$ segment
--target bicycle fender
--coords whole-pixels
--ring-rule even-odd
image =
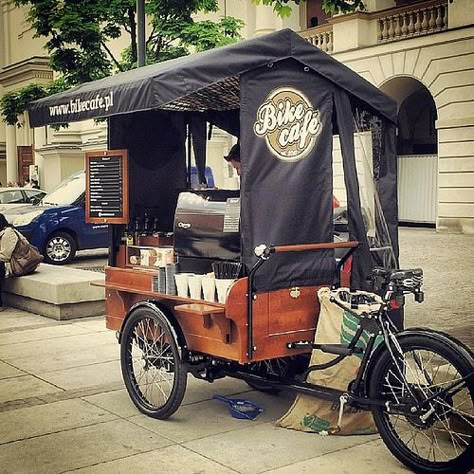
[[[155,312],[159,311],[164,314],[169,324],[172,333],[180,352],[187,347],[186,341],[180,326],[175,317],[169,309],[155,300],[144,300],[136,303],[129,308],[124,318],[118,335],[118,342],[121,343],[122,332],[126,322],[134,311],[140,308],[147,308]]]
[[[459,353],[465,359],[472,364],[473,362],[473,355],[466,345],[445,333],[426,328],[410,328],[397,333],[397,339],[401,340],[407,337],[416,336],[420,336],[427,337],[442,343],[448,346]],[[364,383],[365,391],[367,394],[368,385],[374,366],[379,359],[383,351],[387,350],[385,341],[382,341],[377,347],[372,354],[364,376]]]
[[[414,328],[410,328],[400,334],[408,333],[410,335],[422,335],[426,336],[428,335],[434,339],[443,342],[447,345],[461,353],[462,356],[468,360],[474,361],[474,356],[471,350],[461,341],[455,338],[447,333],[429,328],[419,327],[421,328],[416,327]]]

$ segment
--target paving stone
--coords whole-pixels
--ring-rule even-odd
[[[26,374],[22,371],[16,368],[11,365],[4,362],[0,361],[0,379],[8,378],[22,375]]]
[[[21,342],[24,343],[29,341],[48,340],[55,338],[63,338],[65,337],[92,333],[92,331],[83,327],[70,324],[66,324],[64,325],[59,325],[54,327],[53,331],[51,327],[41,327],[34,329],[25,330],[17,332],[8,333],[4,333],[0,339],[0,345],[9,345]]]
[[[37,397],[44,394],[60,391],[57,387],[38,378],[30,375],[21,376],[3,379],[1,382],[0,399],[0,403],[26,398]]]
[[[236,472],[200,455],[180,446],[171,446],[162,449],[136,455],[106,463],[101,464],[74,471],[74,473],[107,474],[111,473],[118,474],[125,474],[151,472],[182,474],[228,474]]]
[[[188,384],[185,396],[183,401],[183,405],[189,404],[211,399],[214,394],[221,394],[226,396],[252,390],[244,381],[227,377],[217,380],[212,383],[197,379],[193,375],[188,375]]]
[[[474,294],[472,290],[474,278],[474,235],[437,233],[433,229],[411,228],[400,228],[399,234],[400,248],[400,263],[402,268],[412,268],[419,267],[423,268],[424,276],[425,303],[420,304],[414,303],[412,296],[407,298],[406,316],[407,326],[425,326],[450,332],[451,328],[455,328],[463,325],[470,325],[471,329],[470,333],[471,349],[474,348],[472,344],[474,338],[473,334],[472,309],[474,305]]]
[[[55,325],[58,323],[52,323],[51,321],[44,318],[38,315],[26,312],[16,309],[7,307],[0,314],[0,331],[2,332],[6,330],[19,329],[31,326],[48,326]]]
[[[38,397],[30,397],[16,400],[8,401],[0,403],[0,413],[8,411],[16,410],[20,408],[42,405],[46,403],[42,398]]]
[[[68,369],[42,373],[41,377],[45,380],[65,390],[81,389],[92,386],[96,386],[118,382],[122,380],[120,369],[120,365],[118,361],[107,362]]]
[[[273,474],[313,474],[316,472],[334,472],[336,466],[337,474],[353,474],[373,472],[374,473],[383,471],[383,474],[397,474],[410,473],[412,471],[400,464],[390,453],[381,440],[371,442],[356,446],[340,451],[323,455],[307,460],[269,471]]]
[[[240,380],[228,378],[218,380],[211,384],[205,381],[196,379],[191,375],[189,375],[187,389],[185,397],[182,403],[182,407],[195,404],[206,400],[210,400],[214,394],[218,394],[246,398],[249,389],[247,385]],[[140,413],[131,400],[125,388],[117,391],[98,394],[85,397],[84,399],[121,417],[127,418]]]
[[[241,394],[232,398],[244,398],[261,406],[265,410],[254,420],[236,419],[231,416],[227,405],[216,400],[212,400],[181,406],[171,418],[166,420],[158,420],[142,415],[133,416],[128,420],[179,443],[203,438],[220,433],[254,427],[259,424],[277,420],[287,411],[292,402],[292,397],[284,396],[278,397],[256,392]]]
[[[38,406],[18,409],[18,410],[0,413],[0,444],[11,442],[42,435],[113,420],[115,416],[82,400],[74,399]]]
[[[125,457],[143,452],[151,451],[171,444],[168,440],[124,420],[116,420],[109,422],[96,424],[92,426],[82,427],[29,439],[14,442],[0,446],[0,458],[2,462],[0,468],[2,474],[34,473],[39,474],[52,474],[80,468]]]
[[[109,332],[110,330],[106,328],[105,316],[101,316],[97,317],[89,318],[77,320],[73,320],[71,324],[81,327],[92,330],[96,332],[101,331],[105,332]]]
[[[95,333],[91,332],[75,336],[67,336],[59,338],[54,338],[48,339],[46,344],[43,340],[36,341],[22,342],[0,346],[0,360],[13,360],[19,357],[36,357],[41,354],[47,354],[54,356],[60,353],[76,352],[78,353],[90,350],[91,347],[99,345],[108,344],[116,339],[111,331]],[[49,329],[54,335],[54,327]]]
[[[326,436],[321,436],[317,434],[299,432],[275,427],[273,424],[262,424],[243,429],[207,437],[183,444],[183,446],[216,461],[241,473],[255,474],[313,458],[318,455],[337,451],[368,442],[375,438],[371,436],[352,436],[348,437]]]
[[[113,361],[119,359],[119,347],[116,341],[99,345],[94,345],[86,351],[78,351],[73,347],[68,351],[62,351],[54,354],[46,353],[41,353],[34,356],[24,357],[20,357],[11,361],[11,363],[20,369],[33,373],[41,374],[54,371],[67,369],[94,364]]]
[[[62,400],[67,400],[69,399],[86,397],[99,394],[117,391],[124,385],[120,382],[116,382],[114,383],[102,384],[93,386],[83,387],[76,389],[70,390],[66,390],[49,394],[43,395],[39,397],[42,401],[47,403],[51,403]]]
[[[83,397],[86,401],[111,412],[123,418],[126,418],[136,416],[139,412],[131,400],[126,389],[123,389],[111,392],[103,393],[97,393],[99,394]]]

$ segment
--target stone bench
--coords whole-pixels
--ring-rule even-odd
[[[105,275],[97,272],[45,264],[41,264],[33,274],[5,280],[3,287],[3,299],[5,305],[28,311],[57,320],[62,320],[95,316],[105,314],[105,289],[89,285],[93,281],[104,281]]]

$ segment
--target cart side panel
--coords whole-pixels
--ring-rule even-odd
[[[246,351],[247,343],[247,279],[240,279],[231,287],[226,305],[226,316],[235,322],[241,336],[239,362],[244,363],[281,357],[292,356],[307,352],[303,350],[287,349],[287,342],[306,340],[313,341],[319,313],[319,304],[317,296],[317,291],[320,287],[313,286],[309,287],[292,288],[258,293],[253,303],[253,327],[254,343],[256,350],[253,354],[252,360],[248,358]]]
[[[115,291],[117,290],[106,289],[106,325],[107,329],[118,331],[121,329],[125,314],[127,313],[130,304],[128,294],[123,292]]]
[[[270,313],[268,336],[277,336],[283,333],[315,330],[319,313],[319,305],[316,286],[310,287],[298,287],[279,290],[271,292],[269,300],[269,315]]]

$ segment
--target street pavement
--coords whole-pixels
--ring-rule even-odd
[[[253,391],[241,380],[223,379],[210,384],[190,377],[184,403],[173,417],[166,421],[154,420],[138,413],[124,390],[120,372],[119,349],[114,333],[105,329],[104,319],[99,317],[60,322],[8,307],[0,316],[0,473],[59,473],[63,472],[106,473],[174,472],[179,473],[256,473],[269,472],[283,474],[331,471],[338,473],[376,473],[383,469],[384,474],[409,472],[390,455],[378,436],[327,437],[277,428],[274,423],[292,404],[292,394],[268,395]],[[426,279],[426,303],[408,304],[407,325],[426,325],[454,333],[472,345],[473,270],[474,236],[436,234],[430,229],[400,229],[402,267],[424,267]],[[245,398],[261,404],[265,411],[254,421],[233,419],[224,405],[212,399],[214,394]],[[73,265],[88,268],[100,268],[106,259],[100,255],[83,257]]]

